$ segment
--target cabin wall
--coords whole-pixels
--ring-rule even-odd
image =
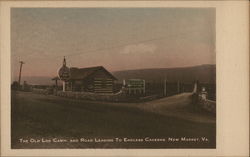
[[[82,80],[71,80],[68,82],[67,83],[67,91],[81,91],[99,93],[113,93],[114,91],[114,81],[113,79],[106,71],[102,70],[98,70],[98,71],[91,75],[86,79]]]
[[[114,81],[112,77],[105,71],[101,70],[98,71],[92,76],[93,80],[94,92],[97,93],[113,93],[114,87]]]

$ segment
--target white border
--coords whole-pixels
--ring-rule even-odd
[[[67,1],[59,2],[61,1],[51,2],[47,1],[39,2],[15,2],[1,2],[0,8],[1,22],[0,20],[1,28],[1,52],[1,116],[1,155],[8,156],[74,156],[147,156],[248,156],[249,152],[249,79],[249,57],[248,50],[249,42],[248,1],[221,1],[217,2],[213,1],[140,1],[81,1],[71,2]],[[216,40],[217,94],[217,149],[126,149],[50,149],[48,150],[44,149],[10,150],[10,74],[10,7],[216,7]]]

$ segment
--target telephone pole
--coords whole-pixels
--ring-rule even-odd
[[[20,61],[20,65],[19,78],[18,82],[19,84],[19,88],[21,84],[21,79],[22,65],[25,63],[22,61]]]

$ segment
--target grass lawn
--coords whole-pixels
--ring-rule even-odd
[[[205,123],[195,122],[171,116],[151,112],[132,106],[134,104],[126,105],[116,105],[109,103],[69,99],[48,95],[40,95],[27,92],[16,92],[12,91],[11,106],[11,145],[13,149],[24,148],[215,148],[216,128],[214,123]],[[72,139],[79,139],[83,138],[88,139],[112,139],[117,138],[144,139],[147,137],[167,140],[163,142],[89,142],[69,142]],[[21,143],[20,138],[30,140],[31,138],[36,139],[51,139],[55,138],[60,139],[66,139],[67,142],[57,142],[45,143],[39,142],[35,143],[31,142],[27,143]],[[197,142],[191,141],[168,141],[170,137],[180,139],[185,137],[188,138],[199,138]],[[206,137],[208,141],[202,141],[200,137]]]

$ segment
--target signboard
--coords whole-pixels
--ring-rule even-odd
[[[68,67],[64,66],[63,66],[59,69],[58,74],[60,79],[66,81],[64,80],[68,80],[70,77],[70,69]]]
[[[139,94],[145,93],[145,80],[139,79],[129,79],[128,82],[128,88],[129,94],[134,94],[141,93]]]
[[[145,80],[139,79],[129,79],[128,82],[128,87],[131,88],[144,88],[145,84]]]

